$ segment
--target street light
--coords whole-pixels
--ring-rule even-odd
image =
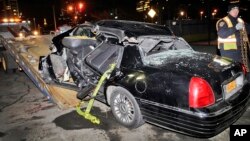
[[[216,13],[214,11],[212,14],[213,20],[215,17]]]
[[[200,11],[200,17],[201,21],[204,13],[203,11]]]
[[[78,20],[81,19],[81,14],[80,14],[84,9],[84,3],[83,2],[79,2],[77,3],[71,3],[71,4],[67,6],[67,10],[68,14],[72,15],[73,16],[73,20],[77,25]]]
[[[70,12],[77,12],[77,11],[81,12],[83,10],[84,6],[85,5],[81,2],[80,2],[76,4],[68,5],[67,9],[69,13]]]
[[[44,26],[47,26],[47,21],[45,17],[44,20]]]
[[[83,3],[80,2],[78,5],[79,11],[81,12],[83,8],[84,4],[83,6]]]
[[[67,9],[69,12],[73,11],[73,6],[71,5],[70,4],[67,8]]]
[[[180,11],[180,15],[182,19],[185,13],[184,11]]]
[[[75,14],[74,19],[77,20],[78,18],[77,14],[76,16]]]
[[[216,13],[217,15],[218,10],[216,9],[214,9],[212,13],[212,16],[214,20]]]

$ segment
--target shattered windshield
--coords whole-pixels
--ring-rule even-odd
[[[211,54],[204,53],[195,51],[190,49],[182,49],[180,50],[171,50],[147,56],[142,59],[144,65],[149,66],[164,66],[168,64],[173,64],[176,66],[184,66],[184,67],[188,66],[192,67],[190,66],[198,67],[199,62],[211,62],[213,55]]]

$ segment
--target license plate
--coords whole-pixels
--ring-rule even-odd
[[[235,80],[226,85],[226,93],[229,93],[236,88],[237,84],[236,86],[236,81]]]

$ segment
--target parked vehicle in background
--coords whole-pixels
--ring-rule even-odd
[[[0,37],[6,39],[6,40],[21,39],[21,40],[27,38],[25,37],[29,37],[33,36],[34,37],[38,35],[38,32],[36,31],[32,31],[28,23],[26,22],[20,22],[20,19],[10,19],[4,18],[0,24]],[[0,43],[0,61],[1,65],[0,66],[2,66],[5,72],[15,72],[15,71],[18,67],[17,63],[15,61],[11,56],[9,52],[8,53],[4,47],[3,48],[3,43]]]
[[[11,22],[3,22],[1,23],[0,24],[0,34],[1,38],[7,39],[7,40],[16,38],[17,37],[24,37],[31,34],[31,31],[27,23]],[[4,48],[2,43],[0,43],[0,61],[1,65],[5,72],[15,72],[15,71],[18,67],[18,66],[14,59],[11,57],[9,52],[7,52],[5,48]]]
[[[72,27],[68,25],[64,24],[66,25],[59,26],[56,31],[50,31],[50,34],[54,36],[61,34],[71,29]]]
[[[142,125],[145,121],[167,129],[197,137],[211,137],[223,131],[239,118],[244,113],[249,102],[249,91],[250,87],[245,78],[246,73],[244,67],[241,63],[233,61],[229,59],[206,53],[196,52],[192,48],[183,38],[175,36],[169,28],[154,24],[131,21],[111,20],[105,20],[90,24],[84,24],[73,28],[53,38],[54,47],[53,52],[40,60],[40,70],[44,80],[48,83],[54,83],[64,86],[78,88],[78,98],[83,99],[87,96],[86,94],[94,88],[102,74],[109,68],[110,64],[116,64],[116,68],[111,75],[109,80],[104,83],[102,90],[96,98],[97,99],[104,102],[111,107],[114,116],[118,122],[127,127],[132,128],[136,128]]]

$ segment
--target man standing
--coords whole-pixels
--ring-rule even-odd
[[[245,30],[249,32],[249,27],[245,27],[244,21],[240,18],[238,17],[239,11],[239,7],[238,3],[231,3],[228,7],[228,15],[225,17],[217,21],[216,26],[218,37],[218,49],[220,50],[220,54],[221,56],[230,58],[234,60],[235,61],[242,62],[241,46],[241,42],[240,31],[244,29]]]

